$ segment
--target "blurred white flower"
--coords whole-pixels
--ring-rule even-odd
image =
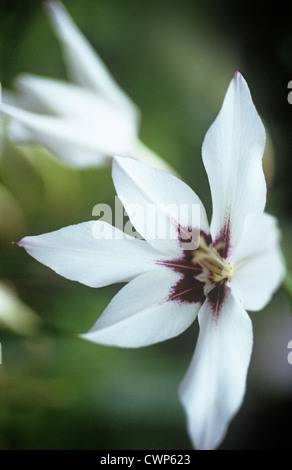
[[[170,166],[160,157],[145,146],[138,138],[139,122],[140,113],[136,106],[114,80],[100,58],[79,30],[61,3],[53,0],[45,3],[47,10],[57,36],[61,43],[67,67],[72,83],[29,75],[21,75],[16,82],[16,87],[20,93],[19,97],[11,95],[13,104],[3,103],[0,107],[0,112],[12,119],[8,128],[8,136],[13,143],[34,143],[43,145],[67,164],[79,167],[109,165],[115,154],[132,157],[145,162],[152,166],[173,172]]]
[[[260,310],[267,304],[283,278],[285,269],[279,247],[279,233],[276,221],[273,217],[263,213],[266,200],[266,187],[262,165],[262,159],[265,143],[265,131],[252,101],[248,87],[242,76],[237,72],[229,87],[220,113],[207,133],[202,147],[203,159],[210,183],[213,206],[213,213],[210,229],[203,205],[195,193],[176,177],[128,158],[115,158],[113,165],[113,179],[117,192],[137,232],[145,238],[140,240],[127,236],[107,223],[90,221],[38,236],[24,238],[19,244],[32,256],[65,277],[92,287],[99,287],[118,282],[130,281],[114,298],[91,330],[83,336],[92,342],[123,347],[139,347],[162,341],[180,334],[198,317],[200,330],[196,351],[188,372],[180,388],[180,395],[188,417],[188,428],[194,445],[200,449],[214,449],[222,441],[230,421],[240,407],[243,400],[253,341],[252,324],[246,310]],[[147,236],[143,211],[137,212],[132,220],[130,207],[134,202],[143,208],[155,204],[159,218],[150,221],[152,237]],[[191,250],[183,248],[182,234],[191,231],[200,234],[199,247]],[[194,204],[200,204],[200,227],[196,226],[191,217]],[[190,209],[178,221],[176,208],[184,204]],[[94,238],[96,223],[105,235],[103,240]],[[160,236],[162,225],[171,236],[165,239]]]

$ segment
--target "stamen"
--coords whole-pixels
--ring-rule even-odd
[[[200,244],[197,250],[193,252],[192,264],[194,265],[198,264],[202,267],[207,270],[208,274],[209,281],[217,283],[223,280],[231,277],[233,273],[233,269],[226,259],[222,258],[215,249],[214,247],[207,246],[205,239],[201,236]]]

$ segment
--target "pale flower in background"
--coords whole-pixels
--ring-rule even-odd
[[[155,167],[175,172],[166,162],[143,144],[138,137],[140,114],[136,106],[114,80],[100,58],[77,27],[61,3],[56,1],[47,1],[46,8],[57,36],[61,43],[67,67],[72,83],[30,75],[22,75],[16,81],[16,87],[20,93],[7,99],[12,103],[3,103],[0,107],[0,112],[12,119],[8,128],[8,136],[13,143],[31,143],[43,145],[57,156],[65,163],[76,167],[98,166],[110,164],[115,154],[133,157]]]
[[[206,135],[202,149],[204,163],[210,183],[213,207],[212,221],[209,227],[204,207],[195,193],[175,176],[128,158],[118,157],[113,162],[113,179],[116,190],[127,211],[134,202],[143,208],[155,204],[160,219],[153,222],[154,237],[148,238],[142,214],[136,212],[133,224],[144,240],[122,236],[119,230],[104,222],[86,222],[43,235],[24,238],[19,244],[32,256],[65,277],[92,287],[99,287],[118,282],[129,282],[114,298],[91,330],[83,337],[93,342],[124,347],[140,347],[156,343],[181,334],[198,316],[200,331],[196,351],[188,372],[180,388],[180,396],[188,417],[188,428],[193,444],[200,449],[214,449],[221,443],[229,423],[242,404],[253,343],[252,324],[246,310],[260,310],[267,304],[283,279],[285,269],[279,246],[279,234],[276,219],[263,213],[266,201],[266,187],[262,165],[262,160],[265,144],[265,131],[252,101],[248,87],[242,76],[237,71],[227,91],[221,111]],[[191,228],[200,231],[200,246],[194,250],[183,250],[181,233]],[[191,224],[191,207],[200,204],[200,228]],[[178,222],[174,208],[186,203],[190,211]],[[161,225],[167,227],[171,237],[162,240],[158,232]],[[98,240],[92,235],[98,223],[106,238]]]

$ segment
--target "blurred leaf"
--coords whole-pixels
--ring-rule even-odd
[[[6,142],[3,153],[3,158],[1,166],[3,183],[10,191],[22,209],[35,233],[43,231],[51,231],[64,226],[92,219],[92,208],[98,203],[113,204],[115,192],[111,177],[111,167],[97,168],[78,170],[64,165],[54,156],[44,148],[37,146],[16,146]]]
[[[34,220],[40,212],[43,199],[43,187],[40,179],[33,167],[23,156],[17,147],[5,142],[3,152],[1,164],[1,172],[2,182],[18,203],[27,217],[29,222],[30,221]]]
[[[15,293],[10,286],[9,286],[0,281],[0,327],[10,330],[21,335],[32,335],[38,332],[40,325],[40,320],[36,313],[26,305],[18,299]]]
[[[18,240],[21,235],[25,231],[26,223],[24,215],[22,210],[20,206],[11,193],[0,183],[0,244],[6,243],[6,242],[10,243],[14,241]]]
[[[292,313],[292,273],[288,272],[285,279],[283,286],[285,290],[289,297],[291,305],[291,315]]]
[[[32,166],[38,175],[42,183],[43,190],[42,213],[40,216],[43,225],[49,227],[50,222],[54,224],[51,228],[51,230],[59,223],[66,224],[66,219],[70,219],[70,214],[80,214],[80,206],[82,198],[81,191],[80,179],[78,174],[75,170],[63,165],[45,149],[39,146],[22,146],[18,148],[24,158]]]

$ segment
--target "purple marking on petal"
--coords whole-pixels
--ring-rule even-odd
[[[176,301],[181,304],[184,303],[198,303],[202,304],[205,300],[204,287],[204,283],[197,280],[192,276],[188,275],[183,275],[181,279],[173,286],[172,286],[170,294],[167,300],[172,301]]]
[[[189,250],[183,250],[182,257],[165,261],[166,260],[160,260],[156,261],[157,264],[162,265],[171,269],[176,272],[186,275],[196,276],[202,272],[201,266],[192,264],[194,250]],[[211,235],[206,234],[205,232],[201,231],[199,236],[203,237],[208,245],[211,244],[212,240]],[[179,227],[178,232],[179,230],[179,240],[181,243],[180,234],[182,229]]]
[[[230,218],[230,214],[226,221],[225,225],[216,237],[215,241],[213,242],[213,246],[221,257],[225,259],[230,256],[231,246],[231,235]],[[216,317],[218,318],[228,289],[227,283],[228,279],[224,279],[219,283],[216,286],[207,296]]]
[[[200,228],[195,228],[190,226],[186,227],[182,227],[181,225],[178,225],[178,239],[179,243],[183,250],[193,251],[199,247],[200,241],[200,237],[202,236],[202,232],[198,229]],[[204,235],[205,239],[207,236],[205,233]]]
[[[194,262],[195,256],[195,250],[183,249],[181,258],[166,260],[158,260],[156,263],[181,274],[181,278],[176,284],[171,287],[169,296],[167,300],[171,301],[175,301],[179,303],[198,303],[202,304],[206,298],[204,288],[206,283],[196,278],[203,273],[203,268],[201,264]],[[230,240],[230,224],[229,219],[212,244],[212,236],[201,231],[199,235],[205,239],[206,246],[213,246],[223,259],[228,257],[231,245]],[[224,279],[216,283],[207,295],[208,300],[214,313],[214,316],[218,318],[228,289],[229,289],[227,282],[228,278]],[[187,229],[178,227],[179,237],[179,241],[181,233],[185,234]],[[212,282],[208,277],[205,282]],[[185,235],[183,238],[185,243]]]
[[[223,281],[217,285],[208,295],[207,297],[213,311],[216,318],[218,318],[226,297],[226,295],[229,289],[225,281]]]
[[[230,217],[228,217],[228,219],[225,225],[216,237],[215,241],[213,242],[213,246],[221,257],[226,259],[230,254],[231,246],[231,238],[230,221]]]
[[[183,275],[181,278],[176,284],[171,287],[170,294],[167,300],[176,301],[179,303],[203,303],[205,299],[204,288],[204,283],[194,278],[202,272],[202,268],[199,264],[193,265],[193,254],[194,250],[183,250],[183,254],[181,258],[166,260],[159,260],[155,263],[168,268]],[[200,236],[205,238],[206,243],[210,244],[212,240],[210,235],[209,235],[201,231]],[[186,229],[178,227],[179,239],[181,242],[181,233],[186,233],[187,229],[191,233],[191,228]],[[187,238],[183,237],[183,242],[184,244]]]
[[[199,228],[188,226],[189,227],[184,227],[178,224],[177,226],[178,234],[178,240],[180,245],[184,251],[188,251],[192,252],[199,247],[200,237],[204,237],[207,245],[211,244],[212,240],[211,235],[199,230]]]

